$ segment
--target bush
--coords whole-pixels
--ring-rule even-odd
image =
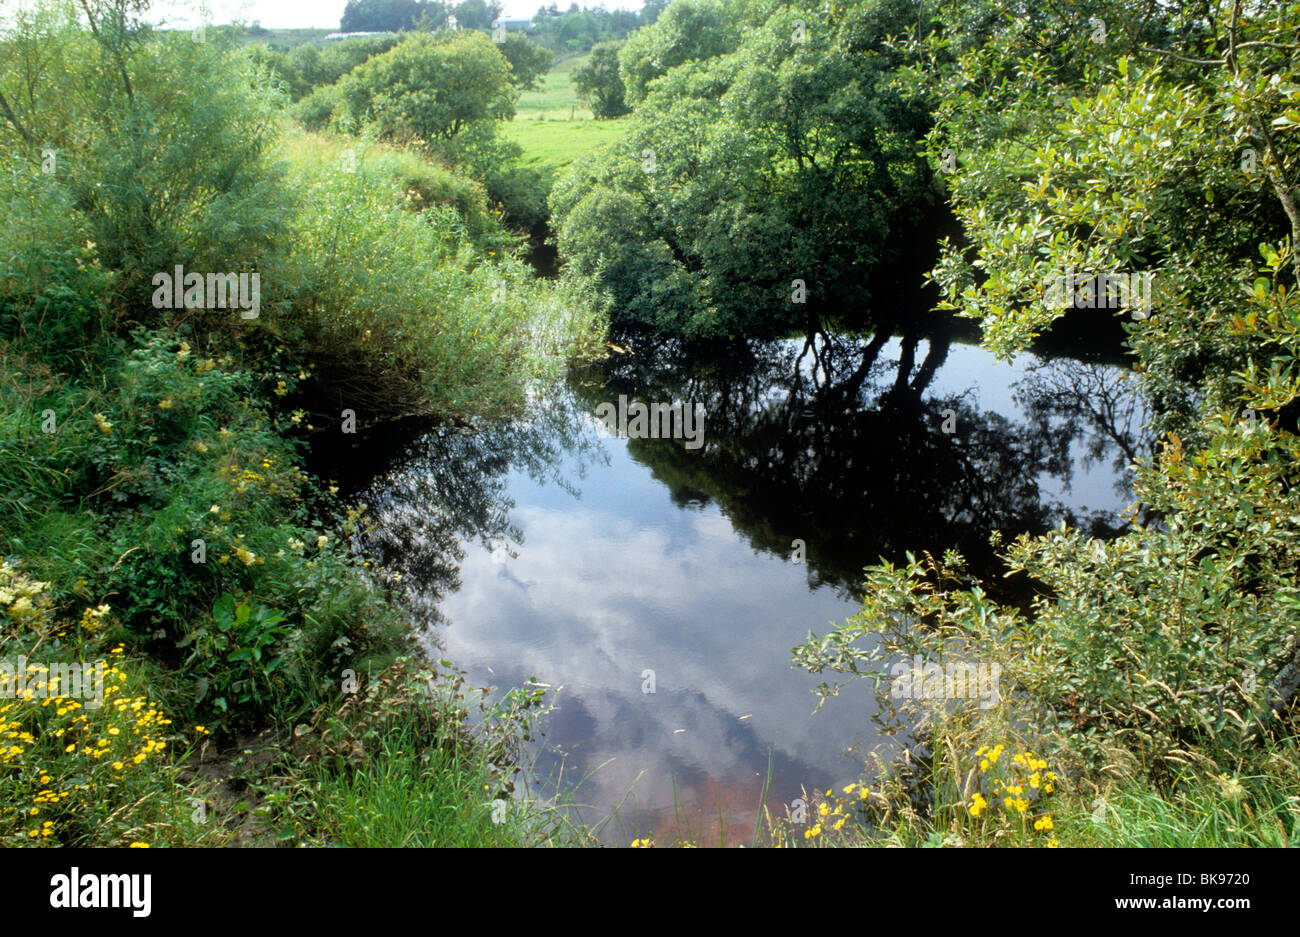
[[[98,263],[94,229],[76,209],[70,192],[51,175],[42,172],[28,160],[9,156],[7,170],[0,173],[0,209],[8,220],[0,234],[0,337],[34,348],[41,358],[60,370],[95,363],[108,325],[107,300],[117,279]]]
[[[298,173],[302,209],[292,259],[301,287],[280,329],[315,359],[317,376],[364,419],[391,418],[414,412],[498,412],[519,402],[523,381],[549,373],[569,355],[578,352],[596,332],[592,307],[578,292],[536,282],[523,264],[507,259],[505,242],[483,256],[474,245],[473,212],[466,216],[436,203],[411,212],[412,190],[406,187],[411,159],[380,149],[366,151],[354,172]]]

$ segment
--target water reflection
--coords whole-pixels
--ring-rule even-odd
[[[907,550],[959,548],[986,577],[996,572],[988,537],[993,530],[1038,532],[1061,519],[1080,524],[1095,517],[1087,508],[1114,508],[1114,493],[1086,489],[1085,501],[1067,504],[1086,415],[1035,393],[1064,362],[1041,362],[1036,369],[999,367],[979,348],[952,344],[947,337],[894,339],[884,334],[867,341],[833,340],[739,345],[729,353],[707,357],[667,342],[653,355],[627,355],[614,359],[577,389],[588,410],[622,393],[645,400],[703,401],[708,418],[704,450],[693,452],[670,440],[629,440],[630,451],[669,489],[678,505],[715,503],[754,548],[787,557],[796,539],[807,543],[809,586],[829,583],[849,597],[860,587],[861,567],[882,557],[899,562]],[[1032,403],[1028,420],[1013,419],[1019,408],[1008,399],[980,406],[981,385],[1007,386],[1028,378],[1018,396]],[[949,380],[937,380],[950,357],[963,358]],[[970,372],[968,383],[960,384],[963,363]],[[1109,440],[1098,437],[1098,453]],[[1089,365],[1104,374],[1115,369]]]
[[[900,559],[904,551],[962,549],[980,570],[994,569],[986,538],[992,529],[1037,531],[1060,518],[1108,517],[1123,503],[1111,465],[1087,461],[1086,408],[1070,407],[1068,395],[1051,396],[1051,366],[996,366],[983,351],[942,338],[815,339],[738,345],[706,352],[661,342],[580,371],[537,400],[525,419],[464,430],[429,430],[386,450],[374,441],[373,464],[385,467],[359,494],[378,523],[367,544],[389,570],[400,571],[414,607],[454,660],[480,681],[507,688],[534,677],[557,688],[559,706],[535,755],[540,792],[568,788],[588,823],[610,817],[601,834],[611,844],[652,833],[665,843],[681,833],[734,844],[749,839],[760,803],[777,814],[802,791],[844,783],[859,772],[864,752],[878,742],[868,687],[852,687],[813,717],[815,678],[789,668],[789,649],[807,633],[854,615],[861,568],[879,558]],[[613,439],[591,414],[621,394],[639,400],[704,404],[704,445],[691,451],[678,439]],[[1113,446],[1139,446],[1115,419]],[[806,563],[791,562],[794,540],[806,544]]]

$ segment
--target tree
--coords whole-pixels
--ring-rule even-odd
[[[650,82],[623,139],[575,166],[557,184],[550,200],[561,250],[575,271],[593,276],[614,320],[693,337],[764,334],[820,326],[821,317],[839,313],[842,321],[862,321],[873,293],[886,293],[911,268],[916,288],[933,243],[925,223],[937,219],[930,173],[917,149],[928,127],[926,97],[901,94],[891,83],[904,58],[887,42],[903,0],[859,2],[833,24],[815,4],[781,4],[763,23],[749,28],[735,51],[684,60]],[[721,15],[713,5],[686,3],[673,5],[654,27],[637,35],[619,54],[623,66],[667,44],[670,33],[686,41],[688,19]],[[717,42],[740,31],[737,24],[715,20]],[[658,30],[658,38],[628,56],[636,38]],[[806,44],[793,39],[797,19],[808,25]]]
[[[378,32],[408,30],[427,12],[439,23],[443,17],[444,4],[435,0],[428,2],[424,0],[348,0],[340,21],[340,32]]]
[[[540,8],[533,18],[530,33],[536,42],[554,51],[572,51],[579,52],[589,49],[598,42],[624,40],[633,30],[654,22],[659,13],[667,4],[661,0],[651,0],[638,12],[621,9],[607,10],[600,5],[585,9],[574,8],[562,13],[556,4]]]
[[[593,45],[589,62],[573,72],[571,79],[580,96],[587,101],[596,119],[615,118],[631,112],[625,101],[624,87],[619,70],[618,51],[623,43],[611,42]]]
[[[309,43],[299,45],[286,54],[260,45],[250,47],[250,54],[282,79],[292,99],[298,101],[320,88],[332,85],[358,65],[375,55],[388,51],[401,40],[399,34],[359,37],[329,42],[323,47]]]
[[[68,7],[48,3],[21,15],[13,32],[0,34],[0,157],[32,167],[44,205],[63,205],[95,248],[96,263],[113,272],[112,311],[125,322],[152,322],[158,316],[149,303],[151,275],[179,264],[205,270],[266,270],[289,214],[283,189],[266,162],[277,124],[280,98],[265,86],[265,77],[247,57],[232,52],[228,33],[197,44],[184,32],[144,39],[144,28],[127,14],[144,4],[88,3],[95,30],[89,32],[68,15]],[[17,217],[36,208],[30,192],[5,207]],[[46,147],[52,151],[52,174],[38,171]],[[6,245],[0,251],[8,264],[16,258]],[[16,171],[10,180],[30,184]],[[49,225],[32,219],[33,230]]]
[[[728,53],[736,48],[740,38],[740,22],[729,14],[723,3],[712,0],[678,0],[663,12],[653,24],[632,34],[620,54],[622,77],[626,90],[627,101],[635,106],[646,97],[648,84],[674,67],[688,61],[698,61]]]
[[[502,4],[494,0],[490,3],[485,0],[464,0],[452,9],[458,26],[463,29],[489,31],[492,27],[492,23],[501,16]]]
[[[444,151],[461,134],[470,129],[490,135],[495,122],[513,118],[515,91],[510,82],[510,64],[486,35],[478,32],[460,31],[414,35],[388,52],[370,59],[340,82],[341,97],[339,123],[344,130],[356,133],[367,127],[375,129],[382,139],[422,141],[426,146]]]
[[[550,51],[518,34],[510,34],[497,44],[497,48],[511,64],[511,83],[519,90],[531,90],[537,87],[540,79],[550,68],[553,57]]]

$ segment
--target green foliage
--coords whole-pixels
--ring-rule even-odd
[[[115,276],[99,264],[93,240],[94,233],[86,218],[75,210],[69,191],[26,159],[12,157],[9,172],[0,173],[0,209],[10,221],[0,232],[0,256],[3,260],[4,279],[0,279],[0,337],[34,347],[43,359],[64,370],[94,355],[108,328],[107,298],[114,288]]]
[[[462,674],[440,662],[441,673],[401,660],[370,678],[336,711],[320,710],[298,729],[303,734],[297,757],[306,767],[290,766],[291,774],[305,773],[307,783],[287,786],[272,780],[266,801],[283,838],[304,844],[377,847],[522,846],[545,842],[559,833],[561,821],[539,804],[515,796],[519,739],[530,737],[538,720],[549,710],[536,687],[515,692],[494,703],[470,691]],[[476,730],[467,729],[470,708]]]
[[[27,556],[30,568],[49,582],[56,602],[90,602],[108,595],[124,637],[167,654],[194,641],[193,622],[199,633],[214,634],[208,615],[221,593],[251,593],[286,612],[291,631],[277,632],[274,657],[286,657],[273,695],[247,672],[251,665],[236,654],[207,654],[194,664],[215,688],[237,686],[219,711],[243,720],[303,704],[318,697],[322,673],[335,676],[346,666],[402,646],[402,623],[360,575],[360,563],[309,522],[304,497],[309,491],[292,445],[278,435],[265,411],[244,399],[254,386],[247,375],[229,371],[162,336],[142,336],[141,346],[117,366],[105,391],[8,375],[0,390],[9,423],[0,456],[0,473],[13,495],[0,501],[0,553]],[[266,643],[241,634],[228,651],[257,648],[266,657]],[[184,712],[195,705],[192,691],[167,704]],[[43,410],[55,411],[56,433],[42,433]],[[205,720],[212,713],[214,694],[201,704]]]
[[[379,672],[413,646],[409,622],[350,542],[363,518],[348,514],[303,471],[299,438],[339,415],[310,409],[339,392],[366,422],[413,412],[465,415],[506,409],[523,398],[528,380],[549,375],[600,334],[590,298],[575,284],[536,281],[508,254],[516,245],[479,184],[409,152],[334,138],[282,135],[283,94],[264,57],[232,49],[230,33],[214,31],[206,44],[152,33],[112,4],[48,1],[9,17],[0,44],[0,205],[13,216],[0,237],[0,557],[16,557],[0,577],[0,646],[12,651],[38,647],[57,663],[108,653],[127,713],[108,709],[85,724],[67,704],[0,712],[20,743],[0,769],[0,834],[8,842],[86,845],[219,842],[222,832],[193,819],[188,797],[205,791],[179,776],[169,720],[201,721],[223,730],[290,726],[298,715],[338,707],[345,674]],[[258,272],[264,279],[262,315],[253,321],[213,310],[154,308],[152,277],[181,263],[188,270]],[[437,41],[448,75],[475,82],[486,62],[508,114],[510,66],[484,36]],[[325,81],[385,44],[298,54],[307,83]],[[406,96],[409,113],[379,93],[373,116],[398,123],[440,106],[434,93]],[[454,764],[440,762],[431,769],[456,796],[467,796]],[[365,74],[398,75],[413,46]],[[465,150],[484,146],[481,124],[464,128]],[[323,122],[335,101],[312,111]],[[99,747],[91,729],[116,740]]]
[[[593,47],[590,59],[587,64],[573,72],[572,81],[579,94],[588,102],[596,119],[610,119],[629,113],[631,109],[625,101],[625,90],[619,70],[618,53],[621,43],[602,43]]]
[[[1202,5],[1097,6],[1109,39],[1096,42],[1097,27],[1076,12],[1034,2],[1019,13],[973,17],[927,42],[929,64],[907,79],[941,89],[930,157],[952,147],[958,170],[946,176],[968,242],[948,245],[935,271],[947,307],[981,320],[987,345],[1007,355],[1022,348],[1064,311],[1042,301],[1051,278],[1067,272],[1154,271],[1157,289],[1152,309],[1127,321],[1128,340],[1160,440],[1158,455],[1136,467],[1136,503],[1124,534],[1106,543],[1063,527],[1042,537],[1022,537],[1003,552],[1011,576],[1024,577],[1034,596],[1025,608],[998,604],[967,576],[959,558],[869,569],[863,616],[794,650],[796,661],[813,670],[862,674],[891,653],[918,652],[938,661],[949,655],[1001,663],[1005,694],[1015,692],[1017,723],[1078,757],[1085,779],[1117,775],[1149,797],[1177,796],[1185,785],[1269,768],[1269,741],[1293,716],[1300,661],[1295,652],[1300,609],[1297,400],[1300,396],[1300,264],[1292,251],[1300,218],[1291,202],[1300,174],[1300,146],[1289,115],[1300,92],[1295,54],[1300,5],[1286,2],[1265,15],[1225,2]],[[1163,842],[1188,840],[1168,832],[1169,813],[1146,802],[1147,824]],[[944,729],[926,740],[934,751],[961,745]],[[1099,316],[1137,312],[1131,302]]]
[[[284,661],[275,654],[275,647],[290,630],[285,624],[285,616],[260,604],[253,608],[248,601],[237,602],[232,594],[224,593],[217,600],[212,609],[212,624],[192,632],[177,646],[193,648],[185,665],[195,665],[202,688],[213,695],[213,703],[222,713],[232,706],[264,705],[274,699],[278,690],[276,672]],[[244,663],[243,672],[228,665]],[[210,682],[207,675],[210,670],[214,675]]]
[[[595,281],[611,318],[689,337],[779,334],[842,310],[863,310],[873,293],[870,282],[876,270],[904,261],[923,242],[907,237],[934,202],[929,169],[917,155],[917,142],[928,127],[924,98],[905,96],[889,85],[904,59],[886,40],[897,10],[884,0],[856,5],[832,21],[812,6],[780,3],[764,21],[746,30],[737,50],[727,53],[721,25],[705,60],[686,59],[657,78],[635,111],[622,140],[574,166],[557,184],[550,200],[561,250],[575,271]],[[650,31],[670,45],[674,35],[708,35],[687,16],[719,19],[722,7],[676,3]],[[627,82],[629,55],[659,55],[635,37],[621,52]],[[797,19],[806,20],[806,42],[795,41]],[[796,280],[803,280],[803,303],[796,296]]]
[[[425,0],[348,0],[340,20],[340,32],[361,32],[412,29],[423,16],[430,15],[445,17],[445,4],[436,0],[429,2]]]
[[[653,24],[634,33],[627,41],[619,55],[627,103],[638,106],[647,96],[651,82],[667,73],[671,69],[686,62],[701,61],[734,51],[740,43],[740,24],[729,11],[727,4],[718,0],[675,0]]]
[[[462,0],[458,4],[439,0],[349,0],[342,15],[339,30],[346,32],[426,29],[445,26],[450,15],[455,15],[458,26],[463,29],[487,30],[502,11],[501,4],[495,0]]]
[[[543,377],[590,339],[594,318],[588,303],[577,292],[534,281],[524,264],[508,259],[504,242],[483,256],[459,214],[436,204],[411,212],[404,177],[398,170],[411,160],[376,151],[361,151],[356,172],[343,171],[340,160],[326,172],[299,165],[303,212],[298,224],[293,263],[304,285],[282,326],[283,334],[314,356],[319,380],[343,392],[363,419],[389,418],[415,411],[463,413],[501,411],[517,404],[524,390],[519,377]]]
[[[439,152],[450,153],[448,147],[462,132],[513,117],[515,92],[510,82],[510,64],[485,34],[465,32],[448,32],[433,36],[422,34],[409,38],[390,51],[371,59],[342,79],[340,93],[341,99],[337,122],[344,131],[355,133],[371,128],[383,141],[418,142]]]
[[[539,8],[528,33],[538,43],[555,52],[582,53],[600,42],[621,40],[640,27],[652,24],[668,5],[668,0],[645,0],[639,12],[623,9],[608,10],[599,5],[581,9],[574,6],[562,12],[555,3]]]
[[[241,55],[229,56],[220,42],[193,43],[187,35],[118,43],[98,40],[49,18],[31,27],[34,33],[0,46],[11,54],[10,65],[0,72],[0,86],[15,118],[0,124],[0,142],[11,165],[22,159],[42,169],[44,149],[55,150],[53,181],[31,179],[29,191],[44,192],[38,220],[70,206],[94,253],[85,262],[114,272],[110,310],[115,319],[157,324],[159,315],[150,308],[152,274],[180,264],[195,270],[262,270],[270,260],[287,216],[277,181],[264,158],[276,130],[276,96],[265,84],[265,75]],[[49,53],[37,60],[20,51],[33,37]],[[69,220],[56,225],[66,233]]]
[[[326,85],[315,90],[296,104],[291,110],[291,114],[307,130],[313,132],[323,132],[330,126],[341,99],[341,88],[337,85]]]
[[[120,846],[142,841],[145,845],[214,841],[211,831],[194,827],[187,801],[194,791],[167,761],[168,747],[184,740],[160,708],[149,687],[155,672],[145,661],[123,658],[123,646],[105,639],[111,616],[108,604],[84,608],[79,618],[65,619],[47,591],[49,583],[37,581],[6,561],[0,561],[0,647],[6,654],[0,677],[0,739],[0,840],[7,846]]]
[[[458,4],[447,4],[447,11],[455,15],[458,29],[487,31],[501,14],[502,6],[499,0],[462,0]],[[430,25],[437,25],[437,20],[431,20]]]
[[[496,42],[497,48],[511,65],[510,81],[518,89],[522,91],[537,89],[542,76],[550,69],[553,57],[551,52],[516,33],[507,35],[503,40]]]
[[[1297,787],[1295,740],[1286,740],[1263,759],[1269,773],[1238,776],[1225,772],[1206,778],[1192,777],[1175,788],[1172,795],[1153,789],[1130,784],[1081,804],[1077,816],[1061,818],[1060,824],[1065,845],[1097,846],[1109,848],[1288,848],[1300,843],[1300,810],[1293,795],[1287,793]]]
[[[312,44],[299,45],[287,52],[281,52],[266,46],[252,46],[249,51],[253,59],[271,70],[284,84],[292,100],[296,102],[322,88],[335,84],[345,75],[372,57],[388,51],[400,41],[401,36],[395,35],[358,37],[329,42],[322,45]]]

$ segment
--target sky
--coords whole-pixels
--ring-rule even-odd
[[[309,27],[337,29],[347,0],[204,0],[156,0],[151,9],[157,16],[165,17],[169,25],[184,27],[198,25],[195,10],[205,6],[211,13],[208,22],[222,24],[238,18],[248,22],[259,21],[264,28],[304,28]],[[502,0],[505,18],[530,19],[539,7],[546,5],[550,0]],[[609,0],[602,5],[610,8],[640,9],[642,0]],[[578,0],[579,5],[598,6],[596,2]],[[572,0],[556,1],[565,10]]]

